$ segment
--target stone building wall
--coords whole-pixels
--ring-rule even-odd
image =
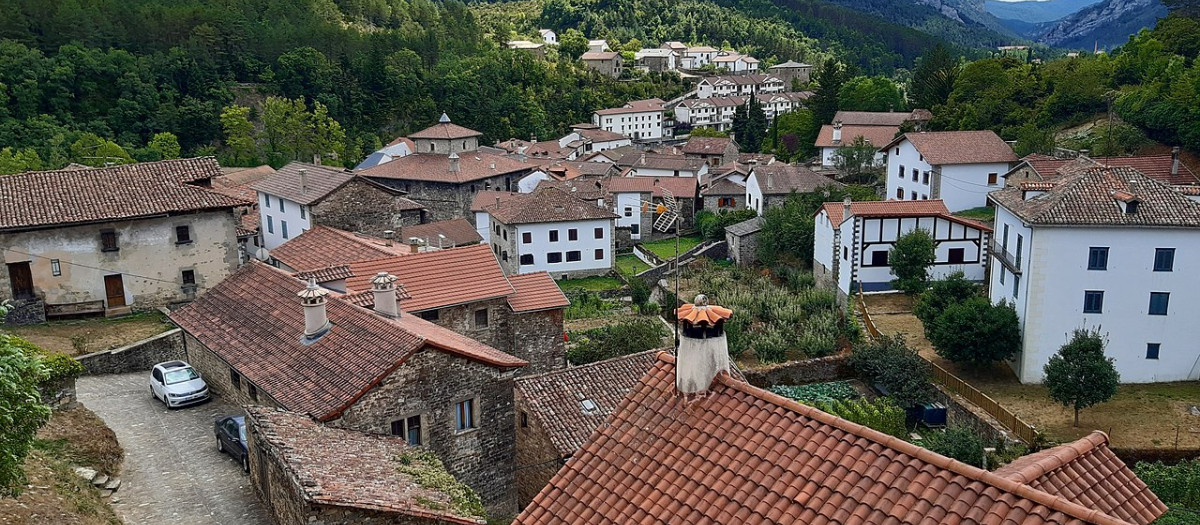
[[[702,198],[702,209],[716,213],[722,210],[726,210],[735,211],[740,210],[746,207],[745,194],[739,194],[737,195],[704,195]],[[719,200],[724,198],[733,198],[733,203],[732,207],[728,206],[724,207],[719,207]]]
[[[758,261],[757,252],[757,237],[760,232],[755,233],[743,236],[739,236],[726,232],[726,239],[728,246],[728,254],[737,264],[745,266],[753,265]]]
[[[517,413],[515,477],[518,508],[524,508],[546,486],[565,461],[552,443],[542,422],[531,411],[526,400],[518,393],[515,397],[516,415]]]
[[[848,355],[836,355],[830,356],[776,364],[744,370],[742,372],[748,383],[760,388],[766,388],[777,385],[798,385],[847,379],[856,377],[853,369],[848,362]]]
[[[528,173],[516,172],[459,184],[442,182],[373,178],[374,181],[384,185],[407,193],[406,197],[419,203],[427,208],[426,221],[436,221],[464,218],[473,223],[474,219],[470,209],[475,194],[483,190],[516,191],[518,180]]]
[[[243,376],[238,375],[238,384],[234,385],[232,367],[215,353],[189,334],[184,332],[184,344],[187,361],[200,373],[211,392],[233,405],[256,405],[287,409]]]
[[[437,309],[437,320],[430,320],[435,324],[508,353],[509,343],[508,331],[511,324],[512,311],[509,307],[505,298],[492,299]],[[488,310],[488,325],[483,327],[477,327],[475,323],[475,311]]]
[[[1014,187],[1019,185],[1023,182],[1032,181],[1038,181],[1043,180],[1037,176],[1036,172],[1032,167],[1027,164],[1023,164],[1020,169],[1010,173],[1007,177],[1003,177],[1003,182],[1006,187]]]
[[[126,304],[135,309],[144,309],[191,300],[232,273],[239,264],[238,245],[235,228],[238,220],[231,209],[156,218],[74,226],[24,232],[0,234],[0,263],[29,262],[36,295],[48,305],[106,300],[105,275],[121,274]],[[101,231],[115,231],[119,250],[101,252]],[[0,268],[0,301],[12,298],[12,290],[8,272]],[[175,227],[190,225],[191,243],[177,244]],[[194,270],[195,286],[184,286],[182,270]],[[51,261],[58,261],[59,275],[54,275]]]
[[[422,224],[425,214],[423,210],[404,210],[406,198],[360,178],[355,178],[310,207],[314,223],[352,232],[358,232],[382,238],[385,230],[399,231],[402,227]]]
[[[156,363],[179,359],[186,359],[184,348],[184,337],[181,329],[177,328],[158,335],[118,348],[96,352],[75,358],[84,366],[86,375],[114,374],[149,371]]]
[[[453,476],[474,489],[482,499],[490,516],[507,516],[515,514],[516,506],[513,466],[515,451],[513,393],[514,370],[504,371],[482,363],[431,349],[422,349],[344,412],[341,418],[330,422],[332,426],[374,433],[390,433],[393,421],[416,415],[421,415],[423,444],[439,457]],[[454,430],[456,405],[466,399],[476,399],[476,428],[460,432]]]
[[[518,370],[518,375],[525,375],[541,373],[563,368],[566,364],[564,335],[564,309],[552,309],[525,313],[510,312],[509,324],[506,332],[508,340],[504,346],[497,346],[508,353],[529,362],[528,366]]]

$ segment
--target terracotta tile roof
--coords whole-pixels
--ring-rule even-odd
[[[1040,176],[1044,178],[1051,178],[1056,176],[1059,169],[1063,167],[1083,159],[1060,159],[1046,155],[1034,153],[1024,157],[1020,160],[1031,168]]]
[[[220,175],[220,168],[212,157],[204,157],[132,164],[102,168],[22,173],[0,177],[0,231],[32,229],[71,224],[106,222],[189,212],[226,209],[251,205],[253,201],[247,201],[186,183],[192,177],[204,179]]]
[[[404,312],[416,312],[510,296],[515,290],[503,273],[489,246],[485,245],[473,245],[401,256],[351,262],[349,266],[354,276],[347,280],[347,291],[366,291],[372,289],[369,280],[379,272],[385,271],[397,277],[397,283],[404,286],[410,297],[400,305]]]
[[[484,211],[485,207],[497,204],[497,198],[501,202],[507,201],[521,194],[517,192],[512,192],[489,190],[483,190],[476,193],[472,201],[470,210],[474,212]]]
[[[833,119],[833,122],[841,121],[844,126],[886,126],[898,128],[906,122],[913,120],[913,112],[876,112],[854,111],[837,111]]]
[[[443,182],[459,184],[496,176],[526,172],[534,168],[532,164],[500,155],[479,151],[459,153],[459,172],[451,172],[450,156],[431,153],[415,153],[360,171],[363,176],[377,178],[422,181]]]
[[[625,135],[601,129],[591,129],[579,128],[574,130],[583,138],[592,142],[608,142],[625,140],[629,139]]]
[[[612,194],[632,192],[651,193],[653,197],[663,197],[664,188],[677,198],[686,199],[695,198],[698,190],[698,179],[693,177],[661,177],[639,176],[629,176],[625,177],[614,177],[608,180],[607,190]]]
[[[955,216],[950,213],[942,200],[938,199],[912,201],[873,201],[851,202],[851,212],[855,215],[866,217],[938,217],[974,228],[989,232],[993,231],[989,225],[976,221]],[[843,212],[844,206],[843,202],[825,202],[821,208],[828,216],[833,224],[840,225],[844,220]]]
[[[325,283],[337,280],[344,280],[354,275],[347,264],[341,265],[331,266],[324,268],[316,268],[298,272],[293,275],[302,280],[314,279],[318,283]]]
[[[714,85],[721,83],[732,83],[740,86],[753,85],[757,85],[765,83],[780,83],[783,81],[773,74],[742,74],[738,75],[726,75],[706,77],[702,80]]]
[[[814,67],[808,64],[801,63],[789,60],[789,61],[779,64],[770,67],[769,69],[775,69],[798,68],[809,68]]]
[[[602,162],[577,162],[555,161],[544,165],[543,164],[542,169],[554,178],[561,180],[567,180],[587,176],[602,176],[615,174],[617,170],[614,164]]]
[[[1096,510],[1128,522],[1143,525],[1151,523],[1168,509],[1109,447],[1107,435],[1098,430],[1080,440],[1019,458],[1011,463],[993,472],[998,475]]]
[[[899,131],[899,126],[875,126],[853,125],[842,125],[842,142],[838,145],[833,144],[833,125],[823,125],[815,142],[815,147],[827,147],[846,146],[852,144],[860,135],[870,144],[880,148],[891,142]]]
[[[1052,188],[1039,195],[1025,198],[1020,187],[1007,187],[989,194],[989,199],[1009,210],[1028,223],[1043,225],[1076,225],[1200,227],[1200,202],[1193,201],[1166,184],[1148,177],[1132,168],[1124,167],[1103,168],[1097,167],[1057,178]],[[1115,203],[1118,193],[1130,194],[1140,200],[1136,213],[1126,213]]]
[[[740,196],[744,196],[746,192],[745,186],[732,181],[727,178],[722,178],[713,183],[707,188],[700,191],[701,195],[708,196],[725,196],[729,195]]]
[[[819,188],[825,186],[841,187],[845,185],[828,177],[817,174],[808,168],[776,163],[768,166],[759,165],[752,168],[750,177],[756,177],[761,192],[765,195],[787,194],[792,192],[805,193],[814,191]]]
[[[514,368],[526,366],[528,362],[513,356],[473,339],[419,318],[413,315],[401,315],[400,318],[387,320],[407,332],[422,338],[423,342],[440,350],[501,368]]]
[[[606,61],[613,60],[620,56],[620,53],[608,51],[609,52],[586,52],[581,56],[581,60],[586,61]]]
[[[682,155],[662,154],[636,152],[624,155],[615,163],[621,167],[644,168],[666,170],[689,171],[698,171],[704,166],[706,161],[700,158],[686,157]]]
[[[660,99],[649,99],[645,100],[639,100],[628,102],[624,106],[617,108],[610,108],[597,110],[593,112],[598,115],[612,115],[632,113],[645,112],[662,111],[663,107],[664,101]]]
[[[1180,161],[1176,175],[1172,174],[1171,169],[1175,159],[1169,154],[1163,155],[1151,155],[1127,157],[1092,157],[1092,160],[1100,165],[1119,166],[1127,166],[1137,170],[1150,178],[1172,185],[1193,185],[1200,184],[1200,178],[1184,163]]]
[[[557,187],[540,185],[532,193],[516,195],[500,202],[484,206],[483,210],[497,221],[509,225],[520,224],[575,221],[617,218],[614,213],[598,206],[593,202],[587,202]]]
[[[610,195],[607,191],[607,178],[596,176],[580,176],[569,179],[563,180],[550,179],[539,181],[535,188],[554,187],[564,191],[579,199],[592,202],[608,199]]]
[[[576,453],[597,428],[601,426],[620,404],[622,400],[657,360],[657,349],[569,368],[516,378],[515,393],[526,401],[531,416],[539,420],[560,457],[568,457]],[[595,406],[593,410],[584,409],[582,402],[589,399]]]
[[[727,146],[731,144],[733,140],[729,138],[709,137],[692,137],[687,141],[683,147],[683,154],[710,155],[723,155]]]
[[[448,117],[443,114],[442,121],[437,124],[411,134],[407,137],[410,141],[418,139],[423,139],[444,140],[466,138],[482,136],[483,133],[451,123]]]
[[[450,219],[452,220],[438,221],[401,228],[398,239],[403,242],[407,242],[412,236],[424,239],[432,246],[439,246],[439,234],[445,236],[442,245],[448,247],[460,246],[479,243],[483,240],[472,223],[462,218]]]
[[[910,141],[929,164],[934,166],[960,164],[991,163],[1013,163],[1019,161],[1009,145],[993,132],[989,130],[980,131],[954,131],[907,133],[893,140],[880,149],[889,149],[906,139]]]
[[[658,360],[610,416],[516,519],[515,524],[671,523],[811,523],[876,524],[924,523],[1123,524],[1118,518],[942,456],[912,444],[765,391],[720,374],[706,393],[686,399],[675,391],[675,357],[660,352]],[[1115,485],[1113,491],[1128,490],[1125,485]]]
[[[239,216],[239,222],[236,228],[236,235],[240,237],[255,236],[259,231],[261,218],[258,212],[256,205],[247,207],[250,208],[244,213]]]
[[[250,187],[254,190],[289,200],[302,205],[308,205],[321,199],[352,179],[355,175],[348,170],[298,162],[292,162]],[[306,170],[306,189],[302,188],[300,170]]]
[[[727,107],[740,106],[746,104],[746,98],[738,96],[716,96],[712,97],[699,99],[688,99],[681,102],[680,104],[686,107],[691,108],[709,105],[717,107]]]
[[[410,475],[400,472],[400,457],[411,450],[405,440],[397,437],[346,430],[324,426],[303,415],[260,406],[248,406],[246,410],[248,432],[252,433],[258,445],[269,449],[274,457],[278,457],[291,486],[310,504],[324,505],[393,513],[441,523],[484,524],[484,519],[452,513],[451,496],[439,490],[423,486]]]
[[[760,165],[764,165],[772,163],[776,160],[774,154],[756,153],[739,153],[736,162],[743,164],[748,164],[753,161]]]
[[[389,246],[386,240],[353,233],[324,226],[318,225],[272,250],[269,254],[276,260],[297,271],[303,271],[323,268],[360,261],[410,253],[410,247],[399,243]]]
[[[513,294],[508,297],[508,303],[513,312],[529,312],[552,309],[560,309],[569,306],[570,302],[550,275],[545,271],[508,276],[508,279],[514,290]]]

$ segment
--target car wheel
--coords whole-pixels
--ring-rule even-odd
[[[217,450],[220,452],[224,452],[225,448],[222,440],[218,437],[217,440]]]
[[[243,454],[241,460],[241,467],[244,472],[249,473],[250,469],[248,459],[248,454]]]

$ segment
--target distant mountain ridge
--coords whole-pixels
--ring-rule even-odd
[[[1005,22],[1010,27],[1014,26],[1009,22],[1015,22],[1027,24],[1034,24],[1057,21],[1103,0],[1030,0],[1014,2],[1009,2],[997,0],[985,0],[985,9],[991,14]]]
[[[986,11],[983,0],[825,0],[831,3],[861,12],[877,16],[894,23],[903,25],[963,46],[982,48],[993,48],[1000,45],[1012,44],[1020,38],[1016,32],[1006,27],[1002,21]]]
[[[1111,49],[1128,41],[1129,36],[1136,33],[1143,28],[1154,26],[1158,19],[1166,16],[1167,10],[1160,0],[1105,0],[1077,12],[1049,26],[1036,40],[1055,47],[1091,50],[1094,46],[1103,49]]]

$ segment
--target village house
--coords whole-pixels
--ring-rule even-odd
[[[905,201],[851,202],[826,202],[815,215],[813,271],[818,286],[837,291],[841,302],[858,292],[875,292],[892,290],[890,252],[899,238],[917,229],[927,231],[934,241],[935,259],[929,270],[929,279],[940,280],[955,272],[963,272],[966,279],[981,283],[987,280],[988,246],[992,231],[985,224],[951,215],[941,200]]]
[[[611,51],[590,51],[582,54],[581,59],[586,67],[599,73],[600,74],[614,78],[620,77],[623,70],[623,59],[620,53]]]
[[[250,466],[250,480],[255,493],[278,525],[306,525],[312,523],[399,523],[415,525],[439,525],[446,524],[483,525],[487,521],[461,507],[448,492],[450,488],[423,485],[412,468],[418,467],[449,476],[444,468],[419,463],[424,450],[411,446],[404,438],[358,432],[325,426],[304,415],[273,408],[251,406],[246,408],[246,441]]]
[[[854,126],[885,126],[898,128],[907,125],[919,130],[932,119],[932,114],[927,109],[916,109],[910,112],[893,112],[840,111],[836,112],[832,122],[841,122],[845,125]]]
[[[738,74],[707,77],[700,80],[697,85],[697,98],[703,99],[715,97],[727,97],[732,96],[747,97],[761,93],[772,93],[785,91],[787,86],[783,80],[773,74]]]
[[[615,177],[608,180],[605,189],[611,197],[607,200],[612,203],[612,210],[617,215],[616,226],[618,230],[618,246],[625,247],[623,240],[627,228],[629,241],[652,240],[663,237],[664,233],[654,230],[652,226],[659,215],[648,203],[655,205],[663,203],[668,192],[675,199],[678,213],[684,229],[693,227],[698,204],[698,179],[687,177]]]
[[[881,126],[845,125],[839,121],[831,125],[822,125],[814,145],[820,149],[821,166],[828,168],[836,165],[835,155],[839,149],[854,145],[860,137],[865,141],[867,146],[877,148],[874,158],[875,162],[881,165],[885,162],[886,156],[885,152],[878,149],[891,142],[900,131],[900,126]]]
[[[790,86],[796,84],[805,84],[809,83],[813,66],[808,64],[792,61],[788,61],[783,63],[772,66],[768,68],[769,73],[781,79],[786,85]]]
[[[685,157],[702,159],[714,167],[735,162],[739,153],[738,145],[732,138],[700,137],[692,137],[684,144],[682,151]]]
[[[707,65],[712,64],[713,60],[718,56],[721,50],[708,46],[692,46],[684,50],[683,56],[688,57],[691,61],[691,68],[696,69],[702,68]]]
[[[732,211],[747,208],[746,197],[745,176],[748,172],[730,171],[719,177],[712,177],[710,182],[700,188],[701,208],[715,213],[724,210]]]
[[[401,310],[520,358],[530,363],[522,372],[532,373],[561,368],[565,362],[565,347],[563,341],[563,309],[570,303],[546,273],[506,277],[487,244],[429,251],[318,226],[280,247],[275,253],[278,265],[304,279],[312,279],[322,287],[341,294],[354,305],[370,308],[375,304],[370,281],[382,271],[397,277]]]
[[[824,187],[843,187],[841,183],[818,174],[807,168],[778,163],[769,165],[755,165],[746,180],[745,206],[754,210],[761,216],[767,208],[782,205],[792,193],[810,193]]]
[[[538,31],[540,36],[542,37],[544,43],[548,45],[558,45],[558,38],[556,32],[550,29],[539,29]]]
[[[1169,510],[1114,453],[1105,434],[1098,431],[1071,443],[1019,459],[993,473],[968,465],[908,442],[739,381],[730,374],[724,323],[735,312],[710,304],[701,296],[677,310],[683,328],[676,357],[664,351],[622,402],[516,518],[515,525],[625,523],[982,523],[1147,525]]]
[[[1010,146],[991,130],[978,131],[959,131],[904,133],[880,149],[887,155],[887,168],[885,172],[887,199],[904,200],[942,199],[951,212],[986,206],[988,192],[1001,188],[1000,175],[1009,171],[1010,167],[1018,161]]]
[[[659,72],[674,71],[678,68],[678,54],[669,49],[659,48],[647,48],[642,49],[635,53],[636,65],[641,68],[647,71]]]
[[[731,73],[740,74],[746,74],[758,71],[760,62],[758,59],[747,55],[743,55],[735,52],[723,52],[712,58],[711,63],[719,69],[725,69]]]
[[[539,59],[545,59],[545,43],[537,43],[526,40],[514,40],[506,42],[509,49],[520,50],[528,52]]]
[[[257,193],[250,187],[255,183],[275,173],[275,169],[268,165],[263,165],[251,168],[222,168],[222,175],[211,178],[211,189],[227,195],[247,202],[247,205],[235,208],[235,213],[240,218],[236,231],[239,254],[239,265],[257,256],[262,246],[260,231],[260,215],[257,203]]]
[[[627,102],[623,107],[597,110],[593,113],[593,123],[604,131],[615,133],[640,141],[648,141],[661,140],[664,136],[664,101],[659,98]]]
[[[356,166],[354,170],[359,171],[385,163],[400,157],[404,157],[413,153],[416,145],[409,139],[405,137],[398,137],[382,148],[372,153]]]
[[[492,251],[507,275],[512,275],[546,271],[556,278],[582,277],[608,274],[612,269],[615,246],[613,226],[616,215],[591,201],[585,201],[557,187],[540,187],[531,193],[514,195],[506,199],[483,207],[478,214],[486,215]]]
[[[589,40],[589,52],[607,52],[612,50],[606,40],[598,39]]]
[[[404,227],[395,237],[408,245],[418,247],[420,251],[426,251],[478,244],[482,242],[482,238],[476,230],[472,223],[462,218],[440,221]]]
[[[527,505],[555,474],[617,407],[629,391],[656,361],[657,351],[651,350],[561,370],[517,378],[515,386],[514,404],[518,420],[516,431],[516,481],[519,506]]]
[[[1101,166],[1126,166],[1137,170],[1148,177],[1173,186],[1193,186],[1200,185],[1200,177],[1186,164],[1180,160],[1180,148],[1175,147],[1170,154],[1106,157],[1091,157],[1081,154],[1075,157],[1058,158],[1036,153],[1025,156],[1008,172],[1003,175],[1005,186],[1018,186],[1024,182],[1034,182],[1051,181],[1064,174],[1083,169]]]
[[[436,454],[453,476],[467,484],[479,494],[490,513],[504,515],[515,510],[513,376],[527,362],[400,310],[395,277],[385,274],[372,278],[373,310],[365,309],[316,285],[261,263],[251,262],[186,306],[171,313],[171,320],[184,331],[187,360],[203,375],[210,389],[228,403],[280,408],[308,416],[329,426],[368,433],[397,435]]]
[[[682,124],[694,128],[705,127],[724,132],[731,129],[734,114],[738,108],[746,104],[746,97],[729,96],[727,97],[715,97],[683,100],[675,109],[675,117],[677,124]]]
[[[760,231],[762,222],[761,217],[755,217],[750,219],[730,225],[725,228],[725,238],[727,243],[729,255],[737,265],[748,266],[752,265],[758,262],[757,249],[757,238]]]
[[[1014,304],[1022,325],[1022,350],[1010,363],[1023,383],[1041,382],[1045,363],[1061,346],[1072,329],[1099,329],[1107,337],[1106,355],[1112,357],[1123,382],[1136,383],[1200,379],[1200,357],[1195,350],[1200,331],[1193,314],[1200,306],[1200,284],[1197,280],[1200,240],[1200,192],[1191,187],[1174,188],[1126,166],[1091,168],[1045,181],[1029,181],[991,193],[988,198],[996,210],[989,292],[993,302],[1005,301]]]
[[[469,216],[470,204],[478,191],[501,189],[515,190],[517,181],[535,170],[536,166],[522,160],[480,150],[478,140],[482,133],[453,124],[447,115],[443,114],[438,124],[409,135],[415,146],[416,153],[358,172],[369,179],[405,193],[407,197],[421,203],[428,209],[427,220],[444,220]]]
[[[774,120],[777,116],[791,112],[795,110],[805,108],[808,100],[812,97],[814,93],[810,91],[803,91],[795,92],[785,91],[782,92],[758,93],[754,95],[755,100],[762,108],[768,120]]]
[[[404,197],[404,192],[385,186],[347,170],[292,161],[276,172],[252,185],[251,189],[256,190],[264,248],[271,250],[318,224],[345,230],[381,236],[383,232],[425,222],[424,206]]]
[[[673,154],[663,154],[644,152],[634,152],[621,157],[615,164],[630,176],[651,177],[686,177],[699,179],[705,176],[709,170],[709,164],[700,158],[690,158],[683,155]]]
[[[239,210],[252,203],[195,185],[208,184],[222,173],[215,159],[206,157],[130,164],[110,167],[22,173],[0,177],[0,257],[7,268],[0,275],[0,301],[11,300],[15,309],[7,315],[8,324],[33,324],[64,315],[97,314],[112,316],[188,301],[228,276],[239,264],[238,228],[241,223]]]
[[[570,181],[582,178],[594,181],[600,179],[619,175],[619,169],[615,164],[607,162],[572,162],[554,161],[541,165],[539,170],[521,179],[518,183],[518,193],[530,193],[544,181]],[[476,203],[471,208],[476,212],[485,201],[478,198]],[[479,195],[491,195],[490,191]]]

